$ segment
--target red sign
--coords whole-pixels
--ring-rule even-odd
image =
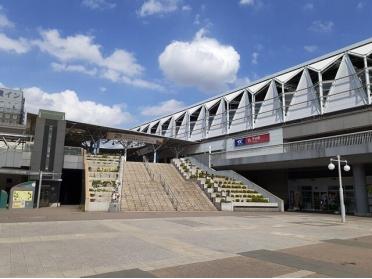
[[[270,134],[268,133],[264,134],[251,136],[245,138],[245,144],[249,145],[252,144],[256,144],[260,143],[269,142],[270,140]]]

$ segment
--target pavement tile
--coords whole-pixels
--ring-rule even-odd
[[[289,253],[289,249],[285,251],[278,251],[260,250],[241,253],[244,256],[262,260],[267,262],[271,262],[295,268],[301,270],[306,270],[311,271],[333,277],[370,277],[371,273],[365,270],[349,265],[340,264],[331,262],[325,261],[318,257],[313,258],[309,257],[306,253],[308,246],[304,246],[299,248],[303,250],[299,253]],[[319,250],[317,254],[321,253]]]
[[[152,274],[148,272],[144,271],[140,269],[128,269],[126,270],[122,270],[113,272],[97,274],[96,275],[88,276],[86,277],[92,278],[96,278],[94,277],[101,278],[152,278],[156,277]]]
[[[225,277],[229,278],[236,277],[234,278],[247,277],[272,277],[297,271],[297,269],[272,263],[268,263],[263,261],[240,256],[223,259],[183,265],[161,269],[153,270],[149,271],[153,274],[158,277],[203,277],[201,278],[212,277],[218,278]]]
[[[296,247],[283,250],[281,251],[288,254],[305,257],[309,259],[313,259],[335,264],[341,266],[345,267],[349,267],[352,269],[359,269],[367,275],[372,276],[372,250],[368,248],[364,248],[360,247],[341,244],[331,243],[319,243],[321,244],[307,245],[309,246]]]

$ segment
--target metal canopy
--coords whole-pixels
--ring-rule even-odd
[[[318,62],[310,65],[308,67],[317,71],[322,71],[326,69],[327,68],[342,56],[343,56],[343,53],[341,54],[336,55],[324,60]]]
[[[362,55],[360,56],[369,55],[371,52],[372,54],[372,43],[368,44],[367,44],[357,48],[350,50],[350,53],[353,54]]]
[[[243,93],[244,93],[244,90],[239,90],[241,91],[234,92],[225,96],[226,101],[229,102],[230,102],[238,96]]]
[[[82,142],[91,141],[97,141],[101,139],[108,139],[121,140],[134,141],[149,144],[160,144],[165,142],[175,144],[188,144],[193,142],[185,140],[170,138],[158,135],[154,135],[136,131],[102,126],[78,122],[66,120],[66,131],[65,146],[76,146],[81,147]],[[27,117],[30,122],[36,122],[37,115],[28,113]]]
[[[293,71],[288,72],[282,75],[276,77],[275,79],[282,83],[286,83],[287,82],[295,76],[301,71],[304,69],[301,68],[299,69],[297,69]]]
[[[253,93],[256,93],[269,83],[272,80],[265,80],[265,81],[258,83],[249,87],[248,88],[249,91]]]

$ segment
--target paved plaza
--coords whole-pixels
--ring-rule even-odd
[[[340,224],[339,216],[315,214],[291,213],[226,213],[220,212],[187,214],[183,213],[139,214],[126,215],[121,213],[117,214],[85,213],[55,209],[51,211],[0,212],[0,276],[5,277],[179,277],[372,277],[372,218],[348,217],[347,224]]]

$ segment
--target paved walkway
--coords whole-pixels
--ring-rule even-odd
[[[312,214],[286,213],[229,213],[199,214],[187,217],[181,213],[177,215],[164,213],[149,218],[121,215],[115,215],[116,219],[107,219],[108,215],[96,215],[96,220],[80,220],[88,215],[77,213],[75,221],[38,221],[10,223],[1,219],[1,215],[8,213],[0,210],[0,276],[5,277],[25,276],[42,277],[83,277],[244,277],[372,277],[372,218],[349,217],[346,224],[339,224],[339,216]],[[61,218],[54,214],[49,213],[49,220]]]

